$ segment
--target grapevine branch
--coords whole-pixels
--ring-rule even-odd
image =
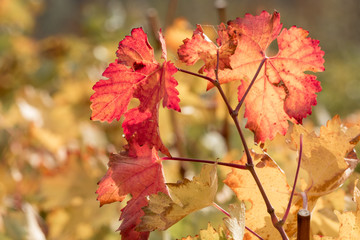
[[[267,211],[270,215],[274,226],[279,232],[283,239],[288,239],[288,238],[283,228],[283,224],[278,218],[275,213],[275,211],[270,202],[267,196],[258,176],[256,172],[250,152],[248,147],[243,133],[240,126],[238,118],[238,112],[245,98],[251,87],[255,81],[261,69],[265,62],[266,58],[261,61],[255,74],[243,97],[240,101],[235,110],[231,106],[228,99],[225,94],[223,90],[219,81],[218,74],[219,64],[218,66],[219,58],[219,52],[217,49],[217,62],[215,71],[215,75],[216,79],[206,76],[178,68],[179,71],[195,76],[205,79],[213,84],[218,90],[222,98],[226,105],[230,115],[234,122],[242,142],[247,159],[246,169],[249,170],[254,179],[267,207]]]

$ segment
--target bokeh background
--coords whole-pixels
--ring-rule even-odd
[[[92,87],[110,62],[114,60],[118,42],[134,28],[141,26],[146,30],[158,56],[159,52],[156,36],[159,26],[165,33],[170,58],[177,63],[176,49],[185,37],[190,37],[196,24],[203,24],[210,36],[215,37],[213,28],[223,17],[228,20],[243,17],[245,13],[258,14],[263,10],[280,12],[282,22],[286,28],[295,25],[310,31],[310,37],[320,40],[320,44],[325,53],[325,72],[317,74],[324,90],[318,94],[318,105],[313,108],[313,114],[305,123],[318,127],[337,113],[349,123],[360,123],[360,27],[360,1],[356,0],[290,0],[222,0],[76,0],[0,0],[0,239],[120,239],[115,231],[118,227],[121,204],[113,204],[100,208],[96,198],[96,184],[106,172],[108,153],[120,151],[125,142],[119,122],[107,123],[93,122],[89,120],[91,114],[89,98],[93,92]],[[177,73],[183,114],[161,112],[160,118],[162,139],[174,155],[214,159],[240,157],[241,149],[239,140],[226,116],[226,111],[214,92],[205,92],[206,82]],[[211,208],[186,218],[166,232],[150,234],[152,239],[174,239],[197,233],[200,228],[206,228],[208,221],[221,221],[223,216]],[[200,167],[189,164],[165,163],[165,174],[169,182],[175,182],[182,177],[188,177],[199,171]],[[221,188],[218,200],[220,203],[233,200],[233,195],[225,188]],[[336,220],[332,219],[334,225],[325,232],[336,237]],[[226,9],[222,16],[215,6]],[[179,66],[195,71],[200,67]],[[275,152],[279,159],[287,157]],[[226,173],[222,169],[219,174],[223,178]],[[252,134],[247,132],[248,140],[252,140]],[[347,194],[345,189],[337,198]],[[345,207],[334,204],[340,210]]]

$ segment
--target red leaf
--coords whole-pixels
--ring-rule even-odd
[[[92,111],[92,115],[91,120],[97,120],[106,121],[110,122],[115,119],[119,121],[121,117],[127,110],[128,105],[132,97],[137,86],[136,85],[146,77],[142,74],[134,72],[130,69],[123,65],[114,62],[109,65],[108,68],[104,71],[103,76],[108,78],[108,80],[100,80],[95,84],[93,88],[95,92],[90,99],[92,102],[91,107]]]
[[[172,75],[176,73],[177,69],[170,61],[166,61],[166,50],[165,42],[161,33],[159,33],[162,44],[163,57],[165,61],[162,65],[155,60],[153,50],[149,43],[146,35],[140,27],[132,30],[131,36],[127,36],[119,44],[119,48],[116,53],[118,58],[115,62],[110,64],[103,74],[109,80],[101,80],[96,83],[93,88],[95,92],[91,97],[92,120],[97,120],[110,122],[115,119],[118,120],[125,114],[125,119],[123,125],[125,136],[128,141],[134,141],[141,145],[147,144],[151,147],[153,146],[165,154],[170,155],[160,138],[158,126],[158,106],[161,100],[163,101],[163,107],[180,111],[178,92],[176,89],[177,82]],[[136,98],[140,100],[140,105],[132,109],[128,110],[129,103],[132,98]]]
[[[200,25],[198,25],[191,39],[186,39],[183,41],[184,43],[178,50],[179,59],[188,65],[193,65],[199,60],[203,60],[204,65],[199,71],[201,74],[204,71],[213,73],[216,67],[217,61],[217,50],[219,50],[219,69],[230,68],[230,63],[229,56],[234,53],[236,47],[237,41],[230,37],[227,32],[225,24],[220,24],[218,30],[219,39],[218,37],[217,42],[218,46],[214,43],[210,41],[204,33]]]
[[[316,76],[303,73],[307,71],[319,72],[324,71],[324,52],[320,50],[319,41],[307,37],[308,32],[300,28],[293,27],[281,31],[280,14],[276,12],[272,15],[264,11],[258,16],[253,16],[247,13],[244,18],[238,18],[234,21],[230,21],[228,26],[220,25],[218,29],[219,37],[217,41],[219,46],[219,80],[221,84],[238,80],[242,80],[239,89],[239,100],[241,99],[249,83],[255,74],[261,61],[265,58],[265,62],[255,82],[245,100],[245,116],[248,120],[246,127],[255,132],[255,142],[263,142],[267,139],[271,139],[278,133],[283,134],[287,132],[289,120],[299,124],[309,114],[311,114],[311,107],[317,104],[316,93],[321,91],[320,83],[316,80]],[[197,47],[205,41],[198,33],[200,29],[196,29],[192,40],[186,39],[178,52],[181,60],[188,64],[192,64],[201,59],[206,63],[200,70],[206,72],[209,77],[215,78],[214,70],[216,63],[215,43],[208,43],[209,47],[199,48]],[[279,50],[276,56],[267,57],[266,52],[269,46],[276,38]],[[208,89],[214,86],[209,82]],[[230,64],[225,64],[227,58]],[[236,49],[232,52],[235,45]]]
[[[98,196],[97,200],[100,200],[100,206],[110,203],[124,200],[129,193],[132,198],[122,210],[120,220],[123,220],[119,228],[123,239],[147,239],[150,232],[138,232],[133,229],[139,224],[144,213],[141,208],[147,205],[147,196],[161,192],[168,194],[164,179],[162,165],[155,149],[151,149],[146,145],[141,147],[135,144],[130,151],[119,154],[110,155],[109,168],[105,176],[100,180],[97,192]]]

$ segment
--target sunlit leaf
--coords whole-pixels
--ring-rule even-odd
[[[281,239],[279,232],[272,226],[272,221],[264,203],[264,201],[259,191],[254,190],[258,188],[250,172],[245,170],[233,169],[224,181],[235,193],[239,200],[249,202],[250,206],[245,215],[245,222],[247,227],[248,227],[265,239]],[[255,169],[265,191],[275,211],[276,215],[280,217],[284,214],[289,200],[291,189],[287,182],[285,174],[273,160],[267,154],[257,154],[253,151],[251,154],[254,160]],[[291,210],[289,217],[286,222],[285,227],[290,233],[294,233],[294,222],[296,219],[291,215],[297,210],[296,207]],[[233,161],[233,163],[244,164],[247,162],[245,154],[242,159],[238,161]],[[256,239],[258,238],[246,231],[245,238]]]
[[[341,122],[339,116],[335,116],[332,120],[328,121],[327,125],[321,127],[319,136],[315,132],[311,132],[299,125],[295,125],[291,135],[293,143],[299,148],[299,135],[303,133],[303,150],[301,167],[309,174],[309,178],[308,188],[306,191],[309,201],[310,209],[312,209],[313,205],[320,196],[327,194],[335,190],[343,184],[345,180],[349,177],[354,170],[359,160],[353,150],[357,142],[352,142],[353,138],[360,133],[360,127],[356,125],[348,128],[344,127]]]

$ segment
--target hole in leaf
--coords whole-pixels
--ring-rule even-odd
[[[273,57],[277,55],[279,50],[278,45],[278,43],[276,39],[269,45],[269,46],[266,50],[266,56],[269,57]]]
[[[218,36],[217,31],[213,25],[201,25],[202,28],[204,33],[208,38],[210,40],[214,43],[216,43],[216,40]]]
[[[142,63],[140,63],[134,62],[133,65],[133,69],[136,71],[140,70],[146,66]]]

